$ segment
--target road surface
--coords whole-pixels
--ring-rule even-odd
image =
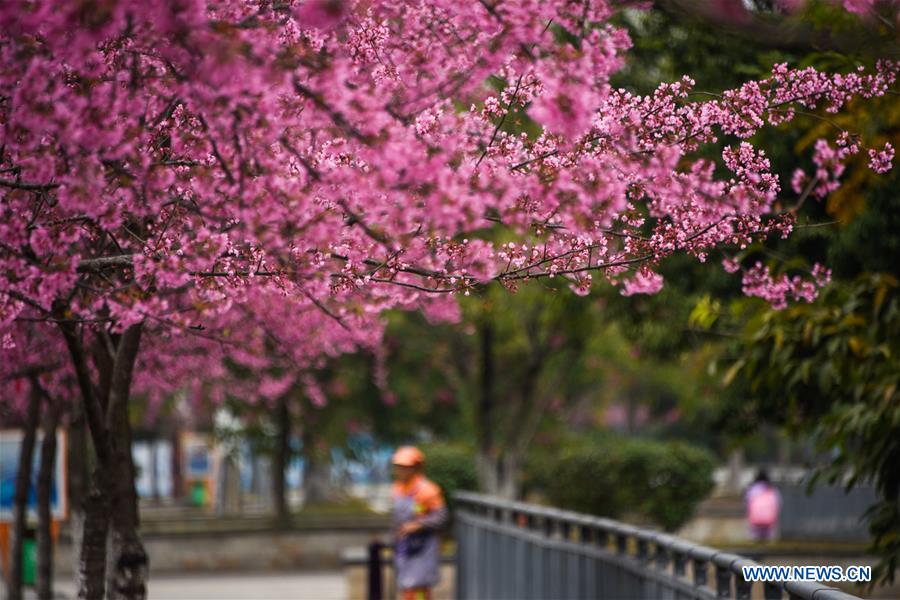
[[[152,575],[148,587],[148,600],[346,600],[347,594],[344,573],[336,571],[315,573],[235,573],[213,574],[209,573],[182,575]],[[74,599],[76,595],[73,582],[67,580],[57,582],[55,591],[58,598]]]

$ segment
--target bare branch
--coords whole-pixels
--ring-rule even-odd
[[[125,254],[85,259],[81,260],[75,270],[80,273],[97,272],[110,268],[128,268],[133,267],[133,260],[135,255],[129,254]]]
[[[303,293],[316,307],[339,324],[344,330],[350,331],[350,328],[341,318],[326,307],[320,301],[315,298],[308,292],[304,289]]]
[[[0,187],[4,187],[21,190],[32,191],[47,191],[59,187],[59,184],[49,183],[50,184],[45,184],[4,179],[0,179]]]

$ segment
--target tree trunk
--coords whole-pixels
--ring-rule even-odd
[[[146,579],[148,564],[148,559],[138,532],[139,522],[133,464],[130,448],[131,434],[126,415],[111,433],[118,440],[114,454],[115,458],[112,469],[110,522],[107,547],[107,587],[110,600],[142,599],[146,597]]]
[[[495,493],[498,488],[498,480],[499,470],[497,466],[497,456],[493,441],[493,425],[492,421],[494,410],[493,382],[494,378],[493,365],[493,330],[488,316],[484,314],[478,328],[481,351],[480,388],[477,403],[475,419],[475,429],[477,437],[477,446],[476,469],[480,489],[487,494]]]
[[[517,454],[510,451],[505,453],[501,459],[502,477],[499,478],[498,484],[497,495],[512,500],[518,500],[521,492],[521,480],[522,462],[521,457]]]
[[[737,494],[742,494],[742,476],[744,468],[744,454],[743,449],[738,448],[731,451],[728,457],[728,475],[726,481],[726,488],[730,493]]]
[[[514,500],[519,498],[521,493],[521,483],[522,457],[517,453],[511,451],[503,452],[499,456],[494,453],[479,451],[476,457],[476,468],[480,488],[484,493]]]
[[[111,505],[107,550],[107,592],[110,600],[143,600],[146,596],[146,578],[148,570],[148,558],[138,532],[139,519],[132,448],[132,437],[128,410],[131,380],[140,342],[143,325],[138,323],[128,328],[122,335],[117,348],[112,377],[106,419],[110,453],[110,459],[105,466],[109,486]]]
[[[77,573],[81,560],[80,554],[85,521],[84,506],[87,496],[89,482],[87,434],[83,408],[79,402],[72,402],[69,414],[70,418],[68,427],[67,476],[70,528],[72,539],[73,572]]]
[[[59,325],[65,339],[83,402],[84,416],[91,439],[96,461],[91,479],[91,487],[84,501],[84,517],[76,578],[79,599],[103,599],[105,585],[106,539],[109,526],[109,490],[107,469],[110,462],[110,445],[104,411],[105,398],[98,396],[107,393],[106,379],[108,375],[99,366],[107,367],[107,361],[100,360],[97,364],[102,385],[98,387],[93,380],[80,330],[76,324],[62,320]],[[54,306],[54,312],[63,315],[65,306]]]
[[[272,461],[272,481],[273,507],[276,518],[279,522],[286,522],[289,517],[289,511],[287,503],[286,484],[286,471],[290,453],[290,439],[291,427],[290,416],[286,396],[278,399],[275,414],[277,432]]]
[[[56,454],[57,450],[56,433],[58,423],[59,409],[58,405],[53,399],[48,399],[48,408],[43,431],[38,479],[37,499],[38,519],[37,544],[37,593],[40,600],[50,600],[53,595],[53,542],[51,532],[52,517],[51,510],[51,497],[53,480],[56,464]]]
[[[304,500],[306,504],[322,503],[334,500],[337,494],[335,487],[332,483],[330,453],[320,450],[314,427],[306,426],[303,431],[302,448],[304,463],[304,476],[303,480]]]
[[[22,600],[22,590],[23,544],[26,527],[28,494],[31,482],[31,476],[36,433],[39,417],[40,392],[33,382],[24,426],[24,433],[20,450],[18,468],[15,484],[13,511],[13,519],[11,533],[12,537],[10,551],[10,570],[6,596],[10,600]]]
[[[79,563],[76,572],[78,598],[82,600],[98,600],[103,598],[105,593],[106,549],[109,526],[109,498],[106,492],[107,486],[101,469],[98,465],[93,472],[91,489],[84,499],[83,510],[83,523],[81,537],[81,546],[78,551]]]
[[[497,459],[486,449],[480,447],[476,454],[476,473],[478,480],[479,490],[484,493],[492,495],[495,494],[498,487],[498,476]]]
[[[184,495],[184,485],[182,469],[182,448],[180,431],[175,425],[171,438],[172,449],[171,458],[172,496],[175,501],[180,500]]]
[[[476,469],[480,490],[485,493],[511,499],[517,499],[521,491],[521,479],[522,453],[503,445],[503,436],[498,434],[503,428],[497,409],[497,400],[495,392],[494,335],[493,327],[489,320],[491,315],[485,315],[479,325],[479,334],[481,350],[480,387],[476,415],[477,448]],[[513,431],[508,434],[514,437],[522,431]]]
[[[227,515],[235,515],[241,512],[242,505],[241,500],[241,487],[239,466],[233,456],[227,453],[224,459],[222,493],[221,512]]]
[[[150,439],[148,443],[150,463],[151,496],[157,504],[161,499],[159,481],[158,448],[158,443],[156,437]]]

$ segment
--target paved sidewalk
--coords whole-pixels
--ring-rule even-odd
[[[314,573],[208,573],[150,576],[148,600],[345,600],[347,596],[345,577],[341,571]],[[58,598],[75,599],[75,588],[73,582],[66,580],[57,583],[55,591]],[[37,597],[29,593],[28,598]]]

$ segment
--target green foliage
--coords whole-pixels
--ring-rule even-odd
[[[606,345],[599,324],[603,312],[596,298],[572,295],[565,283],[550,282],[524,286],[514,293],[496,286],[462,300],[462,316],[460,324],[431,324],[418,314],[394,313],[386,335],[389,387],[396,395],[397,403],[380,411],[394,418],[398,438],[409,439],[411,434],[458,439],[473,439],[481,447],[499,456],[526,448],[545,416],[557,413],[600,388],[598,346]],[[484,330],[490,329],[490,395],[485,402],[484,372],[485,368]]]
[[[376,421],[379,438],[402,444],[420,433],[442,438],[463,436],[464,417],[462,411],[470,393],[463,375],[473,352],[472,337],[459,327],[443,323],[431,323],[419,313],[403,312],[390,313],[384,344],[387,365],[388,387],[394,398],[393,404],[382,402],[382,392],[374,395],[379,406],[373,407],[372,418]]]
[[[677,81],[687,72],[696,81],[698,90],[713,92],[735,87],[745,81],[762,77],[770,71],[772,64],[793,58],[786,53],[730,35],[723,35],[721,30],[701,20],[695,20],[679,14],[662,10],[628,10],[618,17],[631,34],[634,45],[624,68],[614,79],[615,83],[643,93],[651,92],[660,82]]]
[[[461,444],[437,443],[431,443],[420,447],[426,457],[425,473],[428,478],[441,487],[449,508],[453,509],[453,494],[457,491],[475,491],[477,487],[474,452],[472,448]]]
[[[714,486],[712,475],[716,461],[706,450],[685,442],[663,442],[644,440],[636,440],[622,446],[623,460],[620,485],[630,492],[633,510],[645,516],[668,531],[673,531],[682,525],[693,515],[696,505],[710,493]]]
[[[597,441],[577,440],[564,443],[561,448],[539,448],[532,452],[527,467],[526,482],[530,490],[542,493],[553,506],[579,512],[615,518],[621,516],[627,504],[625,490],[619,485],[618,476],[622,471],[622,459],[619,445],[610,440]]]
[[[326,502],[310,503],[304,504],[293,516],[293,521],[301,521],[323,519],[334,517],[339,517],[363,515],[372,515],[377,514],[372,509],[368,502],[359,498],[347,497]]]
[[[609,437],[598,440],[569,442],[560,451],[536,456],[530,465],[532,482],[554,506],[582,512],[615,518],[628,516],[650,521],[668,531],[676,530],[692,516],[698,503],[710,493],[714,484],[712,477],[715,461],[708,451],[684,442]]]
[[[881,556],[880,577],[891,581],[900,561],[900,383],[900,285],[893,275],[864,275],[851,284],[833,284],[816,303],[795,305],[783,311],[762,310],[750,320],[742,340],[735,346],[735,358],[726,373],[741,399],[732,420],[750,428],[763,420],[780,422],[797,431],[811,431],[821,450],[832,455],[832,461],[820,470],[819,476],[851,486],[858,482],[872,481],[881,499],[869,512],[874,552]]]

